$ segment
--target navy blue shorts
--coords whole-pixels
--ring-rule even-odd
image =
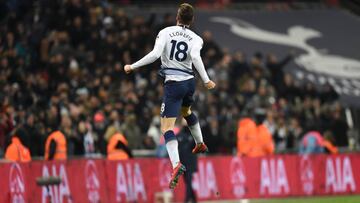
[[[166,117],[168,118],[177,117],[179,114],[181,107],[190,107],[194,101],[193,97],[195,90],[195,80],[196,79],[192,78],[191,79],[183,81],[169,81],[164,84],[164,91],[163,102],[161,106],[161,117]]]

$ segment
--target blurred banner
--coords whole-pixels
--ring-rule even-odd
[[[54,162],[36,161],[24,164],[14,163],[2,163],[0,167],[1,186],[0,195],[0,202],[31,202],[42,203],[49,202],[50,197],[52,203],[81,202],[97,203],[102,202],[155,202],[155,194],[167,191],[173,194],[174,201],[181,202],[184,198],[184,184],[182,180],[174,192],[168,189],[171,167],[167,159],[147,158],[149,159],[137,159],[129,161],[83,160],[75,160],[60,162]],[[200,158],[198,164],[198,171],[194,176],[193,184],[199,200],[208,200],[254,198],[263,198],[301,196],[327,195],[360,194],[360,174],[358,170],[360,166],[360,154],[344,154],[346,155],[332,156],[321,155],[307,156],[287,155],[256,158],[222,157],[224,156]],[[36,178],[41,176],[60,176],[63,182],[58,186],[51,186],[47,189],[36,185]]]
[[[297,81],[301,83],[312,82],[320,89],[326,84],[331,84],[340,96],[343,103],[353,106],[360,106],[360,57],[359,53],[360,43],[360,22],[358,17],[344,11],[336,9],[329,9],[327,10],[311,10],[275,12],[265,11],[224,11],[198,12],[195,22],[195,27],[199,34],[209,29],[213,34],[213,39],[222,47],[226,47],[233,51],[240,51],[246,54],[249,60],[257,51],[263,54],[274,53],[280,57],[284,57],[292,50],[296,52],[293,62],[287,66],[286,71],[292,73]]]

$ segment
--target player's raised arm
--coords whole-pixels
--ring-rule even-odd
[[[141,59],[134,63],[130,65],[128,64],[124,66],[124,70],[126,73],[130,73],[133,70],[142,66],[148,65],[148,64],[152,63],[160,57],[163,51],[165,44],[165,37],[164,37],[162,32],[160,31],[156,39],[155,44],[153,50],[146,55]]]
[[[202,47],[202,43],[203,43],[202,41],[196,44],[195,44],[190,53],[192,60],[193,63],[201,78],[203,82],[204,82],[207,89],[212,89],[217,85],[212,81],[210,80],[206,71],[202,60],[200,55],[200,51]]]

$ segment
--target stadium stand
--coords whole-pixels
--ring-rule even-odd
[[[126,75],[122,70],[124,64],[133,62],[151,50],[157,31],[174,23],[175,16],[168,14],[161,16],[152,15],[148,16],[132,15],[120,6],[115,6],[105,1],[58,0],[44,1],[10,1],[0,27],[0,100],[1,104],[0,121],[0,154],[4,152],[15,129],[22,129],[23,144],[29,148],[32,156],[43,157],[46,137],[54,130],[62,130],[68,141],[68,156],[88,156],[106,153],[107,131],[112,128],[116,128],[126,136],[129,147],[133,150],[154,150],[158,146],[161,135],[159,129],[159,117],[162,89],[162,80],[157,76],[158,62],[133,75]],[[296,53],[289,52],[287,57],[279,59],[274,53],[259,52],[253,56],[247,56],[240,50],[232,52],[218,44],[213,38],[210,30],[201,33],[204,40],[202,55],[206,67],[210,75],[219,85],[214,93],[207,93],[198,80],[199,90],[196,94],[196,113],[200,115],[204,136],[212,154],[232,154],[236,148],[236,139],[237,125],[240,118],[251,117],[259,123],[265,123],[272,135],[276,148],[276,153],[297,152],[302,136],[312,129],[331,136],[335,146],[349,147],[347,135],[348,128],[343,107],[335,90],[329,85],[320,92],[310,83],[304,86],[295,82],[293,76],[282,70]]]

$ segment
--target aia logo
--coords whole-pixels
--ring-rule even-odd
[[[25,184],[24,179],[21,168],[20,168],[19,164],[15,163],[13,163],[10,168],[9,180],[10,196],[10,202],[15,203],[25,203],[24,194],[25,196]]]
[[[50,199],[51,203],[65,203],[63,202],[71,203],[72,201],[68,178],[65,166],[64,164],[57,165],[53,164],[45,165],[44,163],[42,170],[42,176],[45,177],[53,176],[60,177],[62,182],[58,185],[52,185],[48,187],[48,190],[44,185],[42,188],[42,203],[47,203],[50,197]]]
[[[162,159],[161,161],[160,159],[159,172],[159,179],[161,188],[166,189],[170,188],[169,187],[169,183],[171,178],[171,170],[172,172],[171,164],[167,161],[169,160]]]
[[[198,172],[194,174],[194,178],[192,184],[194,190],[196,191],[199,198],[203,198],[218,197],[218,187],[216,175],[214,165],[211,161],[201,160],[199,160],[198,165]]]
[[[352,192],[356,191],[356,184],[351,161],[349,157],[347,156],[341,157],[339,156],[335,158],[328,157],[326,160],[326,166],[325,173],[326,179],[325,184],[326,192],[330,194],[331,191],[335,193],[341,192],[345,192],[349,191]]]
[[[116,172],[116,202],[139,202],[137,201],[147,202],[147,193],[145,189],[144,178],[143,180],[142,170],[139,163],[135,163],[133,164],[128,162],[123,164],[118,162]]]
[[[305,155],[301,157],[300,164],[300,177],[302,184],[303,192],[308,195],[312,194],[314,189],[313,180],[314,182],[314,175],[313,170],[312,163],[309,157],[310,156]]]
[[[233,158],[230,165],[230,177],[233,187],[233,194],[237,197],[241,197],[245,195],[246,193],[246,182],[245,169],[242,161],[240,158],[236,157],[237,158]]]
[[[91,160],[90,160],[86,162],[85,170],[85,174],[86,186],[88,197],[89,202],[94,203],[100,202],[100,196],[99,192],[100,188],[100,182],[98,177],[98,171],[95,162]]]
[[[273,159],[263,159],[261,160],[260,169],[260,193],[261,195],[265,195],[267,193],[271,195],[275,195],[288,194],[290,193],[290,188],[287,176],[286,168],[283,159],[279,158],[277,159],[271,158]]]

